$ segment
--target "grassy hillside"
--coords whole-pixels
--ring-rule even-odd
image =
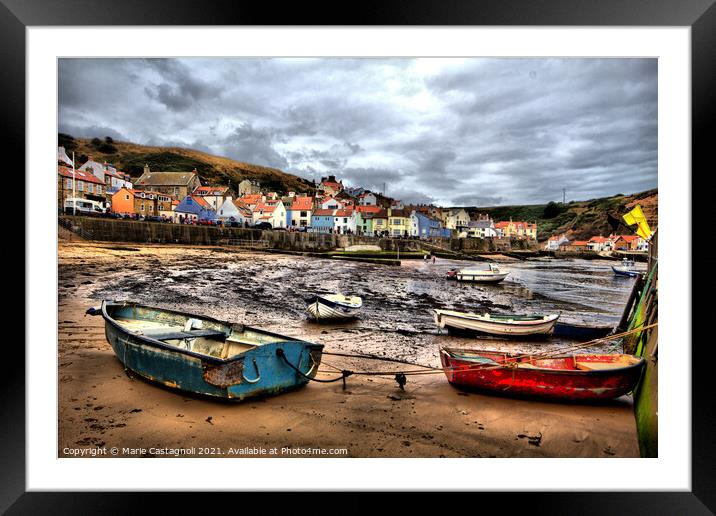
[[[108,140],[74,138],[68,135],[59,134],[59,144],[65,147],[68,153],[75,152],[78,165],[86,162],[90,156],[96,161],[111,163],[119,169],[128,173],[135,179],[142,174],[145,163],[154,171],[190,171],[196,168],[204,184],[215,185],[230,185],[236,191],[239,182],[245,179],[256,180],[266,190],[308,192],[314,187],[311,182],[299,177],[274,168],[259,166],[209,154],[191,149],[172,147],[159,147],[145,146],[127,142]]]
[[[631,210],[636,204],[640,204],[652,229],[658,225],[658,189],[651,190],[631,195],[621,195],[584,201],[573,201],[566,204],[554,203],[535,205],[484,207],[466,207],[471,214],[488,213],[494,221],[510,219],[537,223],[539,241],[554,235],[565,234],[571,239],[585,239],[600,234],[606,236],[612,232],[607,220],[607,213],[611,213],[621,219],[621,215]],[[619,232],[627,232],[623,227]]]

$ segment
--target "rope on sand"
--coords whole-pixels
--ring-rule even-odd
[[[453,370],[490,369],[505,367],[517,367],[519,358],[552,358],[565,353],[590,347],[597,343],[612,341],[634,333],[644,331],[658,326],[658,322],[645,326],[641,325],[630,330],[606,337],[595,339],[575,345],[565,346],[540,353],[518,354],[511,356],[509,362],[507,359],[494,365],[487,365],[479,363],[472,366],[461,366],[457,367],[447,366],[439,368],[433,366],[418,364],[411,364],[424,369],[412,369],[393,371],[354,371],[342,369],[324,362],[329,367],[336,369],[335,374],[340,372],[341,376],[331,379],[317,379],[306,375],[289,362],[283,351],[279,348],[276,353],[292,369],[307,380],[323,383],[332,383],[343,379],[343,389],[347,388],[345,378],[353,375],[394,377],[402,391],[409,375],[418,375],[442,373]],[[323,355],[340,356],[344,357],[383,361],[402,364],[410,364],[406,362],[388,358],[370,355],[324,352]],[[334,373],[327,371],[320,372],[328,374]]]

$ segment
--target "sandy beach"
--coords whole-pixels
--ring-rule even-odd
[[[118,449],[117,456],[240,456],[267,449],[266,456],[431,457],[639,457],[631,400],[627,397],[599,405],[551,403],[514,399],[464,392],[449,385],[442,373],[409,377],[404,392],[390,376],[350,376],[345,391],[340,382],[326,384],[311,383],[302,389],[274,397],[238,403],[217,402],[160,387],[127,375],[105,338],[103,319],[84,315],[88,307],[97,306],[102,298],[129,299],[238,321],[324,344],[326,352],[382,352],[410,363],[437,365],[437,347],[453,337],[438,335],[426,314],[414,315],[405,309],[417,295],[428,304],[443,306],[455,297],[458,308],[462,302],[457,294],[431,287],[428,264],[407,261],[383,282],[396,294],[395,318],[380,324],[380,313],[368,310],[365,320],[352,325],[328,327],[307,323],[301,312],[300,286],[337,288],[352,281],[353,289],[365,295],[373,286],[351,278],[363,278],[384,266],[355,263],[332,264],[336,273],[330,277],[315,262],[303,257],[240,252],[233,249],[59,241],[58,457],[75,456],[85,451]],[[342,369],[391,371],[408,366],[326,355],[323,362]],[[508,285],[495,295],[479,295],[484,306],[522,307],[517,286]],[[399,290],[409,277],[423,294]],[[546,305],[569,305],[569,301],[544,297]],[[494,347],[511,345],[495,342]]]

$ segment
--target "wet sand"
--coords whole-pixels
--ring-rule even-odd
[[[561,275],[560,285],[545,293],[536,287],[549,269],[570,264],[544,261],[506,263],[514,280],[496,288],[448,283],[443,279],[444,271],[460,263],[438,259],[436,264],[406,260],[400,268],[213,248],[60,242],[59,249],[59,457],[90,450],[119,448],[118,456],[157,456],[183,448],[191,456],[242,456],[247,448],[279,451],[273,456],[319,456],[321,450],[346,450],[344,457],[638,457],[635,422],[629,397],[598,405],[539,402],[464,392],[449,385],[442,373],[409,377],[403,392],[391,377],[351,376],[344,391],[340,382],[329,384],[311,383],[302,389],[275,397],[239,403],[218,402],[173,391],[127,376],[106,340],[102,318],[83,315],[103,298],[126,299],[237,321],[324,344],[326,352],[358,352],[394,356],[408,363],[438,365],[438,346],[486,344],[437,333],[428,308],[440,308],[540,311],[559,309],[597,321],[612,321],[622,296],[628,295],[629,283],[616,284],[593,263],[590,270],[580,264]],[[308,291],[341,289],[364,296],[367,302],[360,321],[331,327],[305,321],[302,296]],[[391,371],[406,366],[325,355],[323,362],[342,369]],[[584,277],[590,289],[607,291],[598,307],[574,294],[580,290],[575,277]],[[513,343],[492,339],[489,347],[519,350],[559,345],[548,341]],[[311,453],[291,455],[280,452],[284,447]]]

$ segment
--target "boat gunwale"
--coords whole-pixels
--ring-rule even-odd
[[[451,314],[473,315],[478,317],[461,317],[464,319],[473,320],[482,322],[493,323],[497,325],[511,326],[534,326],[554,322],[558,320],[560,316],[559,314],[553,314],[546,316],[548,319],[543,319],[512,322],[500,321],[501,320],[486,319],[478,314],[473,314],[464,312],[460,312],[438,309],[433,309],[437,315],[444,315],[451,316]],[[452,316],[456,317],[460,318],[460,316]]]
[[[462,348],[446,348],[444,347],[439,350],[448,355],[450,359],[464,362],[481,364],[484,367],[476,367],[468,371],[478,371],[482,369],[493,369],[498,370],[502,369],[517,370],[527,373],[537,371],[542,372],[546,371],[556,374],[573,374],[595,376],[606,376],[626,372],[632,369],[643,367],[646,361],[643,357],[637,357],[633,355],[619,354],[619,355],[632,357],[638,360],[634,363],[619,367],[599,370],[563,369],[557,369],[540,367],[532,364],[533,368],[525,368],[521,369],[518,367],[513,368],[507,365],[497,363],[493,364],[473,362],[468,359],[457,358],[451,352],[460,351],[466,351],[470,353],[477,353],[473,350]],[[481,350],[481,352],[501,354],[508,358],[516,356],[523,356],[524,354],[507,353],[495,350]],[[571,358],[579,355],[572,355],[553,356],[549,359]],[[608,356],[611,354],[603,353],[584,354],[588,356],[601,355]],[[458,372],[466,372],[453,368],[451,372],[454,374]],[[448,368],[443,367],[444,371]]]
[[[338,306],[351,309],[357,309],[362,308],[363,304],[361,299],[360,304],[356,305],[353,304],[343,303],[339,301],[334,301],[327,298],[321,295],[315,295],[311,297],[304,300],[308,306],[314,303],[319,302],[327,306],[332,307]],[[355,297],[361,298],[359,296],[350,296]]]
[[[131,332],[122,326],[112,317],[107,313],[107,305],[140,307],[148,309],[161,311],[182,316],[194,315],[199,318],[212,322],[230,326],[233,324],[226,321],[222,321],[209,316],[185,313],[174,310],[148,306],[137,303],[129,302],[119,302],[102,300],[102,315],[105,321],[123,334],[133,338],[151,346],[201,359],[202,361],[209,362],[216,364],[224,364],[244,359],[244,355],[255,348],[262,347],[258,345],[241,353],[225,358],[221,358],[184,349],[173,346],[162,341],[145,335]],[[295,343],[307,344],[314,347],[322,350],[324,345],[298,339],[292,339],[268,344]],[[243,325],[243,328],[252,331],[273,337],[287,338],[287,336],[271,332],[250,326]]]

